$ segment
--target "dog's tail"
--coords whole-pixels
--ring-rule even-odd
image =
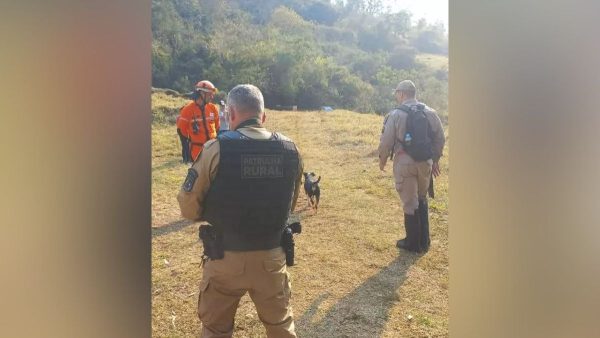
[[[313,183],[319,183],[320,182],[321,176],[317,177],[319,178]]]

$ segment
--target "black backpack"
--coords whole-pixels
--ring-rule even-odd
[[[433,153],[430,135],[430,126],[424,110],[426,105],[420,104],[412,106],[403,105],[398,108],[408,114],[406,121],[406,129],[403,140],[400,141],[405,151],[416,161],[425,161],[433,158]]]

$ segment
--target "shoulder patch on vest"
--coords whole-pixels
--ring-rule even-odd
[[[182,187],[184,191],[189,192],[191,192],[195,182],[198,177],[198,173],[197,172],[194,168],[190,168],[187,175]]]
[[[382,129],[381,133],[383,134],[385,130],[385,125],[386,125],[389,118],[391,114],[391,112],[387,113],[384,117]]]

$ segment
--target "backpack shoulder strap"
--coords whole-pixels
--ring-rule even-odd
[[[407,113],[410,113],[412,111],[411,107],[405,104],[400,105],[399,107],[395,108],[395,109],[403,111]]]
[[[425,105],[421,103],[417,103],[416,105],[410,106],[403,104],[396,108],[395,109],[401,110],[407,113],[416,112],[424,112],[425,110]]]

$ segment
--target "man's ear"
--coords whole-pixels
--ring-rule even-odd
[[[262,115],[261,120],[261,124],[264,124],[266,120],[266,112],[263,112]]]
[[[234,122],[236,119],[237,118],[235,109],[231,106],[228,106],[229,116],[229,118],[230,122]]]

